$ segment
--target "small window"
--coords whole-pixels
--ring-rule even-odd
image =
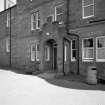
[[[85,60],[93,60],[94,56],[94,51],[93,38],[86,38],[88,39],[83,39],[82,42],[82,59]]]
[[[32,30],[39,29],[40,29],[41,24],[40,21],[40,16],[39,11],[36,12],[31,15],[31,26]]]
[[[7,53],[10,52],[10,38],[7,38],[6,41],[6,51]]]
[[[94,0],[82,0],[82,9],[83,19],[87,18],[95,16],[94,15]]]
[[[57,22],[62,23],[64,19],[64,4],[62,4],[55,7],[55,21],[59,21]]]
[[[65,45],[64,48],[64,60],[66,63],[67,59],[67,45]]]
[[[76,61],[76,55],[77,51],[76,46],[76,40],[72,40],[71,43],[71,61]]]
[[[36,61],[34,60],[39,61],[40,59],[40,52],[39,43],[33,43],[31,46],[31,61]]]
[[[49,61],[50,59],[50,47],[49,46],[45,46],[45,61]]]
[[[10,15],[11,14],[7,13],[7,19],[6,26],[9,27],[10,27]]]
[[[102,37],[97,37],[96,40],[96,60],[99,61],[105,61],[105,36],[100,36]]]

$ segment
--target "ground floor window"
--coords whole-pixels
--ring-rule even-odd
[[[40,60],[39,56],[40,58],[40,52],[39,43],[33,43],[31,46],[31,61],[39,61]]]
[[[50,47],[49,46],[45,46],[45,61],[49,61],[50,59]]]
[[[99,61],[105,61],[105,36],[100,36],[102,37],[97,37],[96,40],[96,60]]]
[[[64,60],[66,63],[67,59],[67,45],[65,45],[64,48]]]
[[[7,38],[6,41],[6,52],[10,52],[10,38]]]
[[[77,53],[76,44],[76,40],[71,40],[71,61],[76,61],[76,51]]]
[[[93,60],[94,56],[94,51],[93,38],[86,38],[82,40],[82,58],[85,62],[85,60],[88,61]]]

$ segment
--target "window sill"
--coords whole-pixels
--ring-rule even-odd
[[[95,60],[91,59],[82,59],[82,62],[93,62]]]

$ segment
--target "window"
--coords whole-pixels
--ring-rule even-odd
[[[10,27],[10,15],[11,14],[7,13],[7,19],[6,26],[9,27]]]
[[[41,26],[40,19],[40,15],[38,11],[34,13],[33,12],[31,19],[31,26],[32,30],[39,29],[40,29],[40,24]]]
[[[50,47],[49,46],[45,46],[45,60],[48,61],[50,60]]]
[[[6,52],[10,52],[10,38],[7,38],[6,41]]]
[[[64,48],[64,60],[66,63],[67,59],[67,45],[65,45]]]
[[[62,23],[64,19],[64,4],[62,4],[55,7],[55,21],[59,21],[57,22]]]
[[[96,60],[99,61],[105,61],[105,36],[100,36],[102,37],[97,37],[96,40]]]
[[[82,59],[85,60],[93,60],[94,56],[94,51],[93,38],[86,38],[88,39],[83,39],[82,42]]]
[[[76,61],[76,51],[77,53],[76,44],[76,40],[72,40],[71,43],[71,61]]]
[[[82,0],[82,9],[83,19],[88,18],[94,16],[94,0]]]
[[[40,60],[39,56],[40,58],[40,52],[39,43],[33,43],[31,46],[31,61],[36,61],[34,60],[39,61]]]

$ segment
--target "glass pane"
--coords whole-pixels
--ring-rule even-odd
[[[40,52],[38,51],[36,51],[36,61],[39,61],[40,59]]]
[[[84,17],[94,15],[94,5],[91,5],[87,7],[84,7]]]
[[[93,58],[93,49],[85,48],[84,49],[84,58]]]
[[[32,27],[34,29],[36,29],[36,22],[31,23],[33,24]]]
[[[35,20],[36,22],[36,14],[35,12],[32,16],[34,22]]]
[[[57,19],[56,20],[60,22],[63,22],[64,20],[64,14],[59,14],[61,15],[57,15]]]
[[[72,49],[76,49],[76,41],[74,40],[72,40]]]
[[[40,28],[40,20],[37,20],[37,27]]]
[[[100,37],[102,38],[98,38],[98,39],[97,42],[98,40],[97,44],[98,48],[100,48],[105,47],[105,37]]]
[[[90,39],[84,39],[84,40],[83,43],[84,41],[84,45],[85,49],[87,47],[93,47],[93,39],[92,38]]]
[[[40,51],[40,47],[39,44],[36,44],[36,51]]]
[[[72,59],[76,59],[76,50],[72,50]]]
[[[83,2],[84,6],[89,5],[94,3],[94,0],[83,0]]]
[[[105,59],[105,48],[100,48],[102,49],[98,49],[97,52],[97,58],[100,59]]]
[[[64,12],[64,5],[59,5],[61,6],[56,7],[56,14],[60,14]]]

